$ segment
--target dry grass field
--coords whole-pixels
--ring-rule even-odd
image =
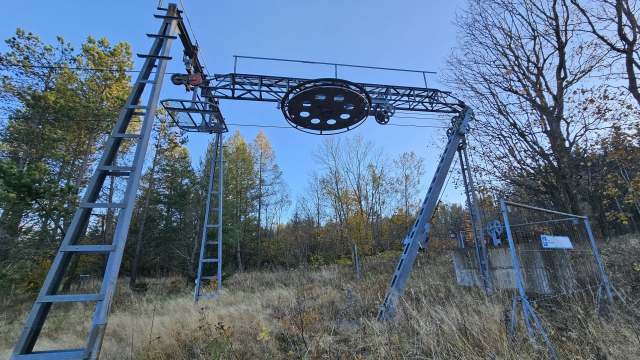
[[[180,278],[147,279],[148,289],[143,293],[131,293],[127,279],[121,279],[101,352],[101,359],[523,359],[542,359],[551,358],[541,337],[533,344],[529,339],[520,309],[517,316],[515,342],[509,342],[510,312],[512,293],[499,291],[490,301],[480,289],[457,286],[449,252],[420,253],[395,318],[387,323],[378,323],[375,319],[399,254],[389,253],[362,261],[362,278],[357,280],[352,265],[328,265],[306,270],[252,272],[232,275],[225,283],[222,296],[193,304],[191,284]],[[598,316],[593,306],[582,305],[578,297],[533,305],[561,359],[640,359],[640,342],[638,320],[618,306],[606,317]],[[634,262],[640,262],[640,240],[627,236],[600,245],[611,280],[626,296],[627,304],[636,309],[640,285],[640,272],[634,270]],[[82,304],[53,309],[38,343],[44,348],[66,348],[84,345],[93,310]],[[33,301],[19,294],[0,299],[0,358],[8,358]],[[594,294],[583,295],[581,300]]]

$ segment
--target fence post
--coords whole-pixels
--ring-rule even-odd
[[[518,262],[513,238],[510,226],[506,205],[504,199],[500,199],[500,203],[503,215],[505,230],[507,233],[511,255],[519,291],[520,293],[519,299],[522,305],[526,323],[531,340],[535,343],[533,331],[529,317],[530,314],[536,324],[546,343],[554,359],[558,359],[557,355],[534,311],[531,307],[527,299]],[[516,301],[514,298],[513,308],[515,312],[516,306]],[[513,338],[513,331],[512,333],[512,340]],[[513,325],[512,328],[516,328]]]
[[[598,253],[593,235],[590,226],[588,219],[586,217],[583,219],[594,254],[602,280],[604,284],[608,299],[611,303],[613,300],[612,295],[609,283],[603,268],[603,266]]]
[[[355,258],[356,272],[357,278],[360,279],[360,273],[359,264],[357,247],[357,243],[354,243]]]

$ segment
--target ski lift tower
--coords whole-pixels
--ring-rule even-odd
[[[158,101],[173,40],[180,39],[184,49],[185,73],[171,76],[172,83],[186,88],[192,95],[190,100],[170,99],[160,101],[177,126],[186,131],[215,134],[215,142],[208,189],[207,203],[194,299],[213,297],[220,293],[221,284],[223,156],[221,135],[228,130],[219,108],[219,99],[276,102],[290,126],[305,132],[320,135],[330,135],[352,130],[371,116],[381,125],[389,123],[396,110],[450,114],[454,115],[447,133],[448,138],[425,199],[410,233],[405,238],[403,251],[378,316],[379,322],[391,318],[404,287],[419,249],[427,247],[430,222],[456,151],[466,155],[465,137],[474,114],[469,107],[446,91],[425,87],[413,87],[377,84],[356,83],[338,78],[338,67],[351,67],[424,73],[420,71],[315,62],[320,65],[329,65],[335,67],[335,78],[307,79],[238,73],[236,66],[233,73],[209,76],[204,71],[198,59],[198,47],[192,43],[177,5],[171,3],[165,8],[157,8],[165,13],[154,16],[162,21],[159,32],[147,35],[154,41],[148,54],[138,54],[144,63],[108,141],[23,329],[12,354],[11,359],[98,359],[115,290],[140,178]],[[52,307],[58,303],[92,303],[95,307],[84,348],[47,350],[38,348],[36,344]],[[106,259],[99,293],[63,292],[61,287],[73,259],[81,256],[98,256]],[[88,227],[106,213],[113,212],[116,224],[113,235],[106,244],[95,244],[85,241]],[[115,181],[122,183],[125,190],[116,196],[107,196],[110,184]],[[136,119],[142,119],[141,128],[129,126]],[[477,212],[471,212],[481,230]],[[470,175],[469,167],[462,163],[462,169]],[[203,284],[207,289],[215,288],[215,292],[203,291]],[[260,58],[265,60],[298,61],[294,60]],[[133,156],[121,156],[130,153],[128,149],[134,149]]]

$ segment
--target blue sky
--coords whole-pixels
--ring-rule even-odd
[[[241,55],[295,59],[431,71],[440,71],[455,42],[456,30],[453,24],[455,13],[465,6],[465,0],[436,1],[432,0],[363,1],[335,0],[308,1],[282,0],[245,0],[223,1],[183,0],[196,37],[201,47],[210,73],[225,74],[233,71],[233,55]],[[69,0],[59,1],[22,0],[2,3],[5,15],[0,23],[0,38],[5,39],[13,35],[17,26],[33,33],[48,43],[53,43],[58,34],[78,48],[88,35],[98,38],[105,37],[111,42],[123,41],[131,44],[134,53],[147,53],[152,41],[144,34],[157,32],[161,22],[153,17],[158,0],[115,0],[110,2]],[[426,172],[421,184],[426,188],[430,182],[445,142],[444,131],[437,128],[442,123],[418,114],[398,114],[405,118],[392,118],[391,124],[430,125],[422,128],[378,125],[372,117],[355,130],[336,136],[349,137],[359,133],[383,148],[392,159],[404,152],[413,151],[426,160]],[[277,156],[277,160],[292,191],[293,198],[305,188],[308,173],[320,168],[313,161],[311,155],[323,138],[295,130],[265,127],[264,131]],[[223,101],[220,107],[228,123],[245,125],[286,126],[286,122],[274,103]],[[244,73],[312,78],[333,76],[333,67],[239,59],[238,72]],[[398,85],[424,86],[423,76],[416,74],[371,70],[341,68],[338,76],[350,81]],[[202,154],[210,135],[190,134],[188,148],[196,161]],[[181,88],[172,85],[167,78],[160,98],[190,98]],[[181,44],[174,42],[169,72],[182,72]],[[261,127],[231,125],[230,131],[240,130],[248,142],[253,141]],[[442,199],[451,202],[463,202],[464,196],[450,182]],[[449,85],[438,83],[438,75],[428,75],[428,86],[449,91]],[[6,45],[1,43],[0,51],[7,51]]]

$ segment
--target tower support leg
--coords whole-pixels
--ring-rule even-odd
[[[180,17],[176,4],[171,4],[164,15],[155,15],[163,21],[158,34],[148,35],[155,40],[148,55],[137,55],[145,60],[137,79],[104,149],[103,153],[49,271],[12,354],[12,359],[98,359],[119,271],[140,178],[149,141],[158,100],[172,43]],[[95,309],[85,348],[41,351],[33,352],[34,348],[53,304],[62,302],[95,302]],[[106,259],[100,292],[91,294],[60,294],[59,289],[73,256],[89,254],[104,254]],[[107,211],[118,212],[114,233],[110,243],[99,245],[83,243],[85,233],[93,218],[102,215]],[[103,195],[108,192],[111,181],[116,178],[126,179],[125,191],[117,200]],[[132,118],[143,117],[141,128],[130,127]],[[147,87],[148,98],[144,99],[142,95]],[[132,157],[128,149],[135,149]]]
[[[223,138],[222,133],[215,133],[214,152],[212,155],[206,207],[197,275],[194,294],[194,303],[203,298],[211,298],[217,296],[221,293],[222,281],[222,217],[223,195],[223,181],[224,177],[223,170]],[[215,292],[210,291],[214,284]]]
[[[404,248],[379,312],[377,321],[386,321],[394,316],[397,303],[407,281],[419,249],[428,246],[428,235],[431,220],[439,200],[439,197],[459,144],[463,141],[473,114],[472,110],[467,107],[454,119],[451,127],[448,131],[449,137],[425,199],[412,229],[403,242]]]

